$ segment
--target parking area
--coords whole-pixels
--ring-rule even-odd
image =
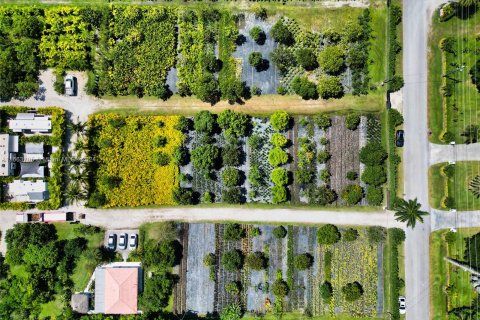
[[[126,261],[130,252],[138,247],[138,229],[123,229],[121,230],[109,230],[105,233],[104,242],[104,246],[121,254],[124,261]]]

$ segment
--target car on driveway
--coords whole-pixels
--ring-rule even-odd
[[[132,234],[130,235],[129,248],[131,250],[133,250],[137,248],[138,241],[138,237],[137,234]]]
[[[65,88],[65,95],[70,96],[74,96],[75,94],[75,85],[76,81],[75,77],[71,75],[67,75],[65,78],[64,82]]]
[[[116,234],[109,234],[107,244],[108,249],[114,251],[116,248],[116,244],[117,238]]]
[[[119,240],[119,244],[118,246],[120,250],[125,250],[127,247],[128,235],[125,233],[121,234],[120,233]]]
[[[399,310],[400,314],[405,314],[406,312],[406,300],[404,296],[400,296],[399,299]]]
[[[396,146],[399,147],[403,147],[404,143],[404,130],[397,130],[396,133]]]

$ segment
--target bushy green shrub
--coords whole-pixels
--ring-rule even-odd
[[[338,229],[335,225],[330,224],[326,224],[318,229],[317,234],[317,240],[319,244],[327,245],[331,245],[334,244],[340,240],[341,236],[341,235]]]
[[[266,35],[264,31],[259,27],[258,26],[254,26],[250,31],[249,33],[252,38],[257,44],[262,45],[264,44],[266,39]]]
[[[230,294],[234,295],[238,295],[239,294],[241,290],[241,286],[238,282],[234,281],[230,281],[225,284],[225,291],[229,293]]]
[[[385,228],[380,226],[372,226],[367,228],[367,237],[370,243],[375,244],[377,244],[385,240],[387,232]]]
[[[273,294],[277,297],[279,298],[283,298],[284,297],[288,294],[289,290],[287,283],[283,280],[281,279],[277,279],[273,284],[271,289]]]
[[[287,193],[287,189],[283,186],[279,185],[275,185],[272,189],[272,202],[275,204],[286,202],[288,199]]]
[[[331,126],[331,118],[327,114],[321,113],[314,116],[314,121],[317,126],[321,129],[326,129]]]
[[[287,234],[287,230],[282,226],[278,226],[273,229],[273,232],[272,232],[275,238],[280,239],[285,238],[285,237]]]
[[[365,167],[363,174],[362,172],[361,180],[367,184],[376,187],[381,185],[385,183],[387,179],[386,173],[383,166],[377,166],[369,166]]]
[[[239,204],[243,202],[244,200],[240,188],[236,187],[233,187],[222,191],[222,198],[225,203],[232,204]]]
[[[339,78],[334,76],[330,76],[322,75],[318,80],[318,93],[322,99],[341,98],[344,94],[343,87]]]
[[[303,100],[317,99],[318,95],[316,86],[313,82],[309,81],[307,77],[295,77],[292,82],[291,86],[293,90],[297,95],[301,96]]]
[[[313,204],[324,206],[329,204],[335,201],[337,197],[336,193],[326,185],[315,188],[310,188],[310,190],[308,190],[308,195],[309,201],[312,205]]]
[[[373,206],[378,206],[382,204],[383,198],[383,189],[380,187],[368,186],[367,188],[366,197],[369,204]]]
[[[273,134],[270,140],[270,143],[276,147],[283,147],[287,144],[288,140],[286,137],[285,137],[280,133],[277,132]]]
[[[245,231],[241,226],[241,225],[236,223],[232,223],[226,225],[224,233],[224,238],[225,240],[234,241],[238,241],[245,237]]]
[[[228,251],[223,254],[221,260],[221,262],[224,267],[227,271],[233,272],[237,271],[241,269],[243,265],[243,260],[242,253],[238,250],[233,249],[235,250]]]
[[[368,142],[360,151],[359,157],[361,162],[368,166],[380,165],[384,162],[387,157],[387,153],[383,147],[381,143],[375,142]]]
[[[361,186],[357,185],[348,185],[348,186],[344,188],[341,194],[341,198],[349,205],[354,205],[360,202],[363,197],[363,190]]]
[[[352,282],[354,283],[348,283],[344,286],[342,288],[342,292],[344,296],[346,301],[352,302],[358,300],[363,294],[363,289],[361,285],[357,282]]]
[[[261,53],[259,52],[253,52],[251,53],[250,53],[248,58],[249,64],[253,67],[257,69],[260,69],[263,65],[263,58]]]
[[[280,168],[274,168],[271,173],[271,179],[274,184],[277,185],[283,186],[287,185],[289,181],[289,177],[288,172],[286,169]]]
[[[316,56],[313,50],[309,48],[300,48],[295,51],[296,62],[306,70],[309,71],[313,70],[318,67],[317,57]]]
[[[222,180],[225,186],[230,188],[239,185],[241,177],[240,174],[240,170],[237,169],[233,167],[228,167],[223,170],[222,175]]]
[[[245,136],[250,125],[250,119],[248,115],[244,113],[237,112],[227,109],[218,114],[217,122],[220,128],[224,131],[227,136],[234,137],[238,137]]]
[[[263,253],[259,251],[255,251],[257,252],[250,253],[246,258],[246,262],[245,260],[247,266],[254,270],[262,270],[266,268],[267,266],[267,259]]]
[[[442,167],[442,171],[445,176],[450,177],[448,178],[454,177],[455,173],[455,165],[453,164],[449,164]]]
[[[272,149],[271,149],[268,156],[268,160],[271,165],[275,167],[281,165],[282,165],[288,162],[288,154],[283,150],[280,148],[276,147]]]
[[[310,254],[306,253],[304,253],[296,256],[294,261],[295,267],[298,270],[306,270],[310,268],[313,264],[313,258]]]
[[[211,144],[207,144],[198,147],[191,152],[191,158],[193,166],[205,175],[209,173],[215,166],[218,163],[220,155],[220,150],[215,145]]]
[[[323,151],[319,151],[317,155],[317,161],[322,164],[327,162],[330,158],[331,156],[327,150],[321,150]]]
[[[343,234],[342,238],[346,241],[351,242],[351,241],[355,241],[359,236],[359,234],[357,230],[353,228],[348,228]]]
[[[324,71],[330,74],[336,75],[343,69],[345,61],[344,60],[345,53],[343,48],[339,44],[334,46],[327,46],[324,50],[320,52],[318,60],[321,67]]]
[[[345,119],[346,127],[350,130],[355,130],[357,129],[359,124],[360,124],[360,117],[358,114],[352,113],[348,115],[347,115]]]
[[[283,131],[287,130],[290,126],[291,117],[290,116],[287,112],[283,111],[275,111],[270,117],[270,122],[273,128],[277,131]]]
[[[348,180],[352,181],[356,180],[358,176],[357,172],[353,171],[349,171],[346,176]]]
[[[278,20],[276,24],[271,29],[270,33],[273,39],[277,42],[283,44],[287,46],[291,45],[294,43],[294,39],[293,35],[289,30],[282,20]]]
[[[215,255],[214,253],[210,253],[206,255],[205,255],[203,260],[203,264],[207,267],[214,266],[215,264]]]
[[[325,302],[329,301],[332,298],[333,294],[333,289],[331,283],[327,281],[326,281],[322,283],[320,287],[320,294],[322,298]]]
[[[213,114],[208,111],[201,111],[195,115],[194,120],[194,129],[199,132],[202,133],[209,135],[213,133],[215,129],[216,125],[216,120]]]

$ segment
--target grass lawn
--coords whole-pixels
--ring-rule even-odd
[[[460,72],[451,73],[451,77],[461,81],[456,86],[452,97],[449,98],[451,107],[454,103],[458,110],[454,112],[453,107],[448,108],[448,129],[455,134],[456,141],[460,143],[464,142],[464,138],[459,135],[463,132],[464,127],[472,123],[478,123],[480,116],[480,110],[478,106],[480,95],[471,82],[469,71],[477,59],[474,55],[473,51],[463,53],[464,49],[468,47],[473,50],[479,45],[475,43],[474,35],[480,31],[480,24],[478,23],[480,15],[480,11],[478,11],[468,19],[463,19],[454,17],[444,23],[437,20],[438,13],[435,13],[432,25],[433,29],[429,39],[430,51],[428,59],[429,73],[428,81],[429,126],[432,133],[430,140],[436,143],[444,143],[440,139],[444,128],[443,111],[443,98],[440,92],[442,84],[442,53],[439,47],[440,40],[448,36],[452,36],[459,40],[456,50],[460,52],[455,60],[447,62],[467,66]],[[461,39],[468,35],[472,35],[466,38],[466,43]]]
[[[448,194],[454,197],[457,210],[461,211],[470,210],[476,210],[480,209],[480,199],[476,198],[468,189],[470,181],[475,177],[480,174],[480,161],[462,161],[455,164],[455,173],[454,177],[448,179]],[[434,208],[441,208],[441,202],[445,192],[445,177],[439,172],[445,163],[432,166],[429,173],[429,185],[430,205]]]
[[[74,286],[74,291],[80,291],[84,290],[94,270],[92,267],[94,264],[86,254],[82,254],[79,259],[73,272],[71,276]],[[57,230],[58,238],[61,240],[72,239],[78,236],[73,232],[79,225],[74,224],[62,223],[56,223],[55,226]],[[87,247],[90,248],[95,248],[99,247],[102,243],[104,238],[104,231],[91,235],[87,235],[84,237],[88,240]]]
[[[238,104],[232,105],[225,101],[218,102],[213,108],[209,103],[205,103],[194,97],[182,97],[175,95],[166,101],[160,99],[149,97],[140,98],[129,96],[119,97],[105,97],[107,108],[98,110],[102,112],[115,112],[121,115],[126,115],[137,114],[141,112],[146,115],[159,114],[172,115],[192,115],[203,110],[209,110],[215,113],[228,109],[239,112],[244,112],[253,115],[267,115],[279,110],[283,110],[294,115],[299,114],[314,114],[320,112],[343,111],[355,111],[374,112],[382,110],[384,103],[384,94],[380,91],[376,91],[364,96],[359,96],[347,95],[341,99],[317,100],[302,100],[299,96],[289,95],[270,95],[256,96],[246,101],[243,105]]]
[[[56,294],[55,299],[45,304],[41,304],[41,312],[39,316],[39,319],[55,319],[61,315],[64,307],[60,295]]]
[[[468,306],[477,295],[470,284],[470,274],[462,270],[447,263],[444,259],[445,256],[455,259],[462,260],[465,248],[465,243],[464,238],[480,232],[480,228],[471,228],[467,229],[458,229],[455,243],[447,245],[444,240],[444,236],[449,230],[442,230],[432,233],[430,237],[430,254],[431,270],[430,274],[431,290],[431,309],[432,319],[447,319],[447,311],[457,307]],[[449,285],[451,289],[451,295],[445,295],[445,289]]]
[[[371,46],[369,54],[369,60],[374,62],[369,65],[369,72],[372,84],[379,84],[387,78],[385,73],[386,69],[386,29],[387,9],[384,3],[374,4],[374,8],[371,12],[372,21],[371,25],[373,29],[372,36]]]

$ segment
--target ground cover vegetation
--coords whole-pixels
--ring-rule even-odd
[[[401,283],[399,270],[400,258],[393,256],[399,252],[404,235],[401,229],[389,229],[388,238],[386,229],[380,227],[360,228],[345,228],[332,225],[318,226],[284,226],[224,224],[217,225],[203,224],[190,224],[189,231],[184,237],[195,239],[205,236],[205,241],[211,244],[207,250],[201,249],[204,255],[204,259],[197,259],[196,253],[189,254],[190,250],[196,250],[203,246],[194,245],[183,258],[188,260],[187,264],[196,270],[196,265],[204,271],[191,278],[187,274],[187,289],[189,280],[199,284],[205,282],[203,296],[212,295],[213,299],[198,299],[197,294],[187,295],[185,309],[194,311],[198,309],[210,314],[217,312],[223,320],[225,315],[235,313],[235,319],[255,317],[261,316],[269,319],[274,316],[288,319],[302,310],[315,319],[352,317],[367,318],[381,318],[393,309],[388,309],[386,301],[384,311],[377,312],[377,301],[384,301],[383,290],[377,288],[391,288],[391,282],[395,278],[395,283],[392,292],[397,294],[391,299],[398,299],[400,289],[396,283]],[[389,255],[384,257],[394,272],[383,278],[381,270],[384,266],[383,255],[378,253],[385,251]],[[215,276],[209,276],[210,270],[214,272]],[[354,258],[344,259],[345,255]],[[389,250],[392,246],[398,250]],[[210,233],[211,227],[216,231]]]
[[[179,180],[178,161],[182,160],[181,148],[184,138],[183,133],[176,128],[180,122],[180,116],[130,116],[124,117],[114,114],[98,114],[90,117],[88,124],[88,158],[93,160],[89,165],[89,194],[88,205],[92,207],[104,207],[173,204],[181,201],[184,194],[178,192]],[[158,145],[158,137],[162,137],[162,143]]]
[[[478,139],[478,123],[479,115],[477,104],[479,95],[478,84],[478,56],[479,52],[478,45],[479,38],[475,36],[475,30],[479,16],[478,5],[468,6],[462,6],[450,2],[442,7],[443,16],[440,15],[440,10],[435,12],[433,20],[432,32],[429,39],[431,54],[429,58],[429,127],[431,132],[430,141],[437,143],[449,143],[453,141],[457,143],[472,143]]]
[[[470,273],[461,269],[446,261],[445,256],[462,264],[467,267],[478,268],[478,260],[479,249],[477,244],[479,235],[477,227],[468,229],[458,229],[457,233],[449,230],[442,230],[434,232],[431,237],[430,242],[432,250],[430,254],[431,268],[436,271],[430,275],[430,279],[432,286],[431,307],[432,305],[432,315],[438,318],[460,319],[478,317],[478,293],[475,289],[476,284]]]
[[[442,209],[454,209],[462,211],[467,210],[478,210],[480,207],[480,200],[478,196],[479,192],[478,182],[480,174],[480,163],[473,161],[459,161],[454,164],[442,163],[431,166],[429,174],[429,190],[430,204],[433,208]]]

